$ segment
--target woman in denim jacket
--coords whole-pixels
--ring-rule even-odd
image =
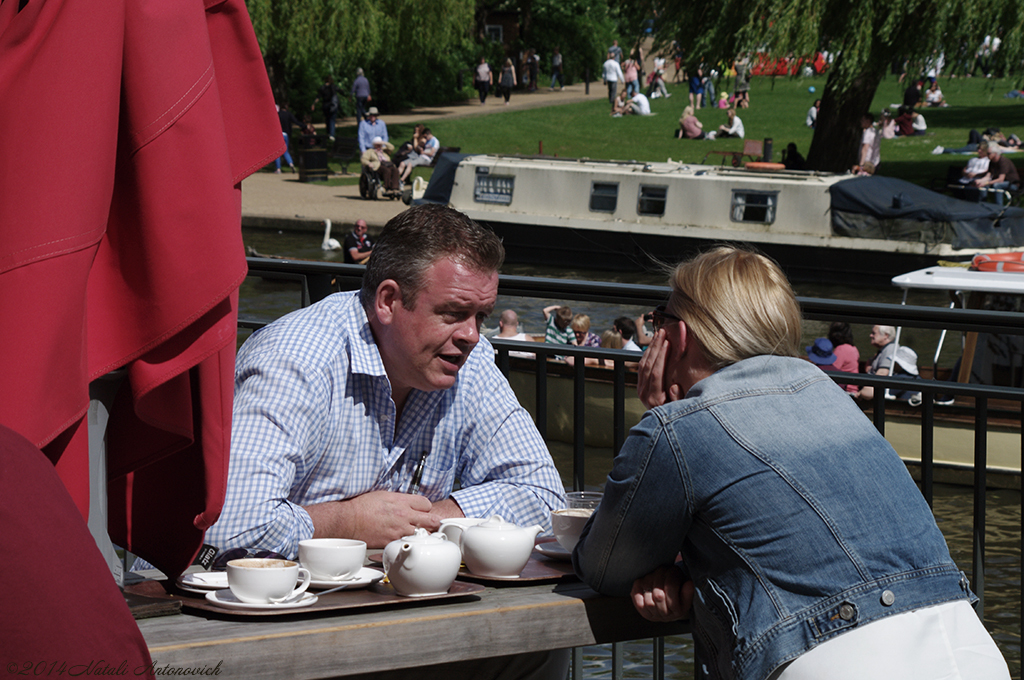
[[[669,303],[654,316],[658,332],[641,362],[638,392],[650,410],[630,434],[607,481],[603,501],[584,531],[572,558],[577,572],[594,589],[610,595],[631,595],[639,613],[652,620],[692,619],[698,677],[773,680],[893,678],[1009,678],[1005,662],[970,605],[977,600],[952,558],[928,507],[899,457],[850,398],[814,365],[799,358],[801,313],[791,288],[778,266],[759,254],[722,246],[676,268]]]

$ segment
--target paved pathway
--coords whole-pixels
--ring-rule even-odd
[[[359,197],[357,186],[328,186],[321,184],[299,182],[295,174],[287,173],[259,172],[242,181],[242,213],[244,226],[261,226],[282,229],[320,231],[325,218],[337,224],[351,224],[361,217],[373,229],[379,229],[392,217],[407,208],[400,200],[365,200]],[[392,115],[383,112],[381,117],[385,122],[397,124],[428,122],[435,119],[464,117],[587,101],[605,96],[606,88],[599,81],[591,84],[589,96],[583,84],[571,85],[562,90],[550,91],[544,87],[533,93],[515,91],[507,107],[501,97],[490,97],[484,106],[476,99],[448,106],[423,108]],[[358,162],[350,164],[350,171],[358,173]]]

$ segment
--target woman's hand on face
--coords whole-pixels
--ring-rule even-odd
[[[656,622],[665,622],[678,620],[688,616],[692,605],[694,590],[693,582],[686,579],[684,573],[675,566],[663,566],[635,581],[631,591],[631,599],[638,613],[645,619]]]
[[[679,386],[672,384],[667,384],[667,363],[672,350],[665,329],[659,329],[655,333],[649,346],[640,361],[638,379],[638,396],[642,403],[649,409],[680,399],[682,395]]]

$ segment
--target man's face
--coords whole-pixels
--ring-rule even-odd
[[[408,388],[430,391],[451,388],[455,383],[456,375],[479,340],[480,327],[493,310],[496,301],[498,285],[498,272],[483,273],[447,258],[442,258],[429,267],[424,278],[424,287],[416,298],[415,307],[411,311],[399,302],[395,307],[388,347],[382,347],[388,374],[396,391]]]
[[[357,236],[363,236],[367,231],[367,224],[363,221],[359,220],[355,225],[354,232]]]
[[[987,147],[985,148],[979,148],[976,152],[976,153],[979,158],[983,158],[988,156],[989,154]]]
[[[369,121],[372,123],[376,122],[377,118],[377,116],[378,115],[370,113],[372,114],[368,114]]]
[[[869,340],[872,346],[879,348],[881,348],[888,344],[889,339],[888,334],[881,331],[879,326],[874,326],[869,336]]]
[[[997,151],[990,150],[988,154],[988,156],[991,162],[995,162],[999,160],[1001,156]]]

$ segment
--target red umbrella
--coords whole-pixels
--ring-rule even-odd
[[[283,143],[262,58],[242,0],[215,2],[85,2],[81,0],[38,0],[0,4],[0,130],[0,324],[0,420],[46,451],[84,515],[88,506],[88,449],[86,416],[90,382],[122,367],[127,370],[107,428],[111,538],[174,576],[188,566],[220,510],[226,481],[237,314],[237,289],[246,272],[240,229],[240,181],[282,153]]]

